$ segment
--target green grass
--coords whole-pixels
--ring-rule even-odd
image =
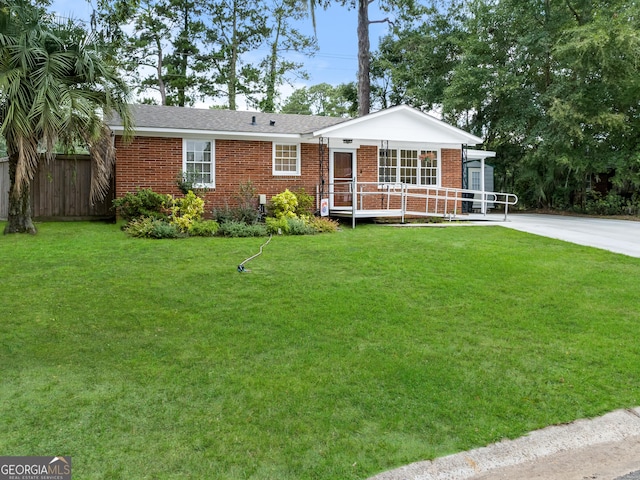
[[[640,404],[640,361],[638,287],[640,283],[640,260],[495,227],[433,228],[399,228],[364,225],[332,235],[274,238],[262,255],[246,265],[252,273],[238,274],[237,264],[257,252],[264,239],[199,238],[158,241],[127,238],[115,225],[84,223],[41,223],[38,236],[0,236],[0,455],[73,455],[74,479],[362,479],[387,469],[480,446],[546,426]]]

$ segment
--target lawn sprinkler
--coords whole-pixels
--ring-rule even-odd
[[[263,248],[267,245],[268,245],[272,238],[272,235],[270,235],[268,240],[262,245],[261,245],[258,253],[248,258],[238,265],[237,269],[238,273],[242,273],[249,272],[252,271],[247,269],[243,266],[248,262],[262,254],[263,250]]]

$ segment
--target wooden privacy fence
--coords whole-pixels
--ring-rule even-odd
[[[45,220],[84,220],[113,218],[115,214],[111,208],[112,202],[115,197],[115,183],[113,179],[109,192],[104,200],[94,205],[90,203],[89,196],[91,181],[91,162],[88,155],[78,155],[68,156],[58,155],[55,159],[48,163],[43,159],[32,184],[31,191],[32,215],[34,219]],[[0,159],[0,219],[6,219],[8,212],[8,194],[9,186],[8,163],[7,159]]]

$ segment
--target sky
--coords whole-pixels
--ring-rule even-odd
[[[356,81],[357,65],[357,37],[356,33],[357,19],[357,12],[338,5],[334,5],[326,10],[319,9],[316,13],[316,30],[319,49],[314,57],[302,57],[306,70],[309,75],[309,80],[298,80],[294,83],[294,87],[308,86],[326,82],[333,85]],[[53,0],[50,10],[62,16],[88,20],[92,10],[90,4],[84,0]],[[370,24],[370,41],[372,50],[377,49],[379,39],[388,32],[388,24]],[[378,20],[386,17],[373,2],[370,6],[369,16],[371,20]],[[313,30],[310,18],[300,26],[311,36]],[[294,88],[285,86],[281,92],[286,96]],[[266,51],[260,52],[262,56],[266,55]]]

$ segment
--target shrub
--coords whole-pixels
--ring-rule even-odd
[[[240,184],[238,191],[234,197],[237,203],[236,207],[231,208],[227,205],[222,208],[214,208],[212,213],[215,220],[221,224],[227,221],[232,221],[243,222],[249,224],[257,224],[260,220],[261,216],[256,195],[256,190],[251,181]]]
[[[339,229],[340,223],[327,217],[312,217],[310,221],[310,226],[314,228],[318,233],[333,233]]]
[[[227,204],[225,207],[218,208],[214,208],[212,211],[213,218],[217,223],[221,224],[226,222],[231,221],[237,220],[233,211]]]
[[[606,215],[633,215],[638,213],[638,203],[633,201],[633,199],[627,199],[613,192],[609,192],[604,198],[598,191],[591,191],[587,193],[587,198],[585,204],[585,210],[587,214]]]
[[[184,236],[180,231],[176,225],[166,222],[168,221],[147,217],[143,217],[132,220],[124,227],[124,231],[130,236],[140,238],[152,238],[156,239],[169,238],[178,238]]]
[[[189,236],[198,236],[207,237],[214,236],[217,232],[219,228],[219,225],[216,221],[210,220],[206,221],[194,221],[190,226],[188,232]]]
[[[301,218],[288,218],[287,221],[289,228],[289,234],[294,235],[309,235],[317,233],[317,232],[305,219]]]
[[[295,210],[295,214],[300,217],[311,217],[313,214],[315,200],[313,196],[306,193],[305,188],[300,188],[294,192],[297,199],[298,204]]]
[[[296,209],[298,205],[298,201],[296,195],[287,189],[285,191],[274,196],[271,200],[270,211],[271,209],[271,216],[278,218],[292,218],[296,217]]]
[[[266,223],[266,229],[268,233],[277,235],[280,234],[289,234],[289,224],[287,218],[283,217],[277,218],[271,217],[267,217],[265,221]]]
[[[261,224],[255,224],[249,225],[245,223],[232,220],[226,221],[220,224],[217,233],[218,236],[233,237],[250,237],[265,236],[267,233],[266,227]]]
[[[127,194],[113,202],[114,207],[117,208],[120,216],[127,221],[138,219],[144,217],[160,219],[165,219],[168,217],[167,212],[168,196],[157,193],[150,189],[138,189],[136,192]]]
[[[177,199],[170,197],[172,201],[171,212],[171,223],[175,224],[183,232],[188,232],[193,222],[200,221],[204,212],[204,200],[193,193],[193,191],[189,191],[185,197]]]
[[[196,176],[195,172],[191,172],[181,171],[176,176],[176,185],[181,192],[186,195],[189,191],[193,191],[195,187],[196,181]]]

